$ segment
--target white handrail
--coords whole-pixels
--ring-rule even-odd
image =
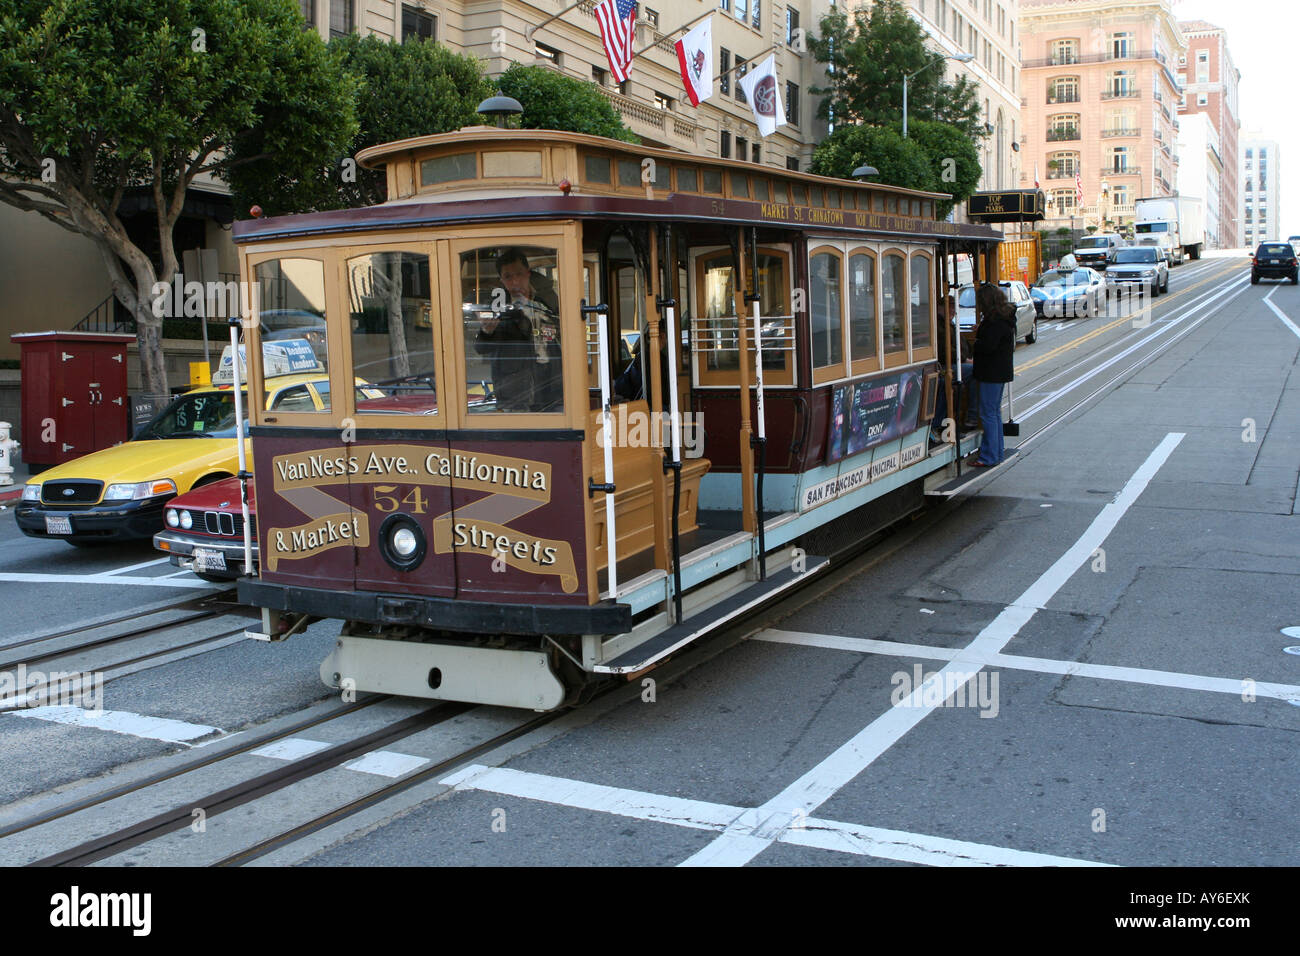
[[[600,311],[597,315],[598,324],[597,329],[599,348],[598,363],[601,397],[602,420],[601,424],[604,459],[604,483],[608,486],[614,486],[614,476],[612,448],[613,435],[610,397],[611,393],[609,359],[607,344],[606,313]],[[617,594],[615,505],[613,492],[605,491],[608,596],[613,599]]]

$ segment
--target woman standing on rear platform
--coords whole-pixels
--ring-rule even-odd
[[[982,319],[976,329],[972,351],[974,359],[974,377],[979,383],[978,393],[979,415],[983,433],[981,444],[972,466],[987,467],[999,464],[1004,458],[1004,449],[1001,410],[1003,386],[1014,379],[1015,309],[998,286],[987,282],[978,289],[977,302]]]

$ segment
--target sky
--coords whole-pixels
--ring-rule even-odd
[[[1250,129],[1259,129],[1265,137],[1278,141],[1280,152],[1279,187],[1281,207],[1279,238],[1300,233],[1300,124],[1296,123],[1296,94],[1300,77],[1296,40],[1300,22],[1300,3],[1295,0],[1172,0],[1172,9],[1179,20],[1203,19],[1226,29],[1229,49],[1240,75],[1239,103],[1242,139]]]

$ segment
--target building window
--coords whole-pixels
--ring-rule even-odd
[[[740,79],[747,73],[747,61],[743,58],[737,56],[735,73],[736,77],[735,92],[735,98],[738,103],[744,104],[748,102],[743,89],[740,83]]]
[[[630,81],[622,81],[618,83],[617,90],[620,95],[627,96],[629,92],[630,85]]]
[[[748,141],[743,137],[736,136],[735,141],[735,150],[736,158],[742,161],[747,159],[749,151]]]
[[[799,11],[792,7],[787,7],[786,12],[786,44],[793,48],[803,46],[799,41],[800,17]]]
[[[1080,140],[1080,114],[1058,114],[1050,117],[1048,123],[1047,140],[1051,142]]]
[[[1197,94],[1197,106],[1204,106],[1208,105],[1208,94],[1204,93]]]
[[[1076,193],[1074,189],[1059,189],[1052,191],[1050,198],[1051,203],[1056,209],[1058,215],[1070,215],[1076,207]]]
[[[722,95],[729,95],[731,87],[731,52],[726,48],[719,48],[719,65],[720,69],[719,92]]]
[[[1079,102],[1079,79],[1076,75],[1069,77],[1059,77],[1049,82],[1047,97],[1048,103],[1066,103]]]
[[[743,24],[747,21],[749,0],[732,0],[735,18]]]
[[[731,134],[725,130],[720,133],[720,158],[730,158],[731,154]]]
[[[1112,172],[1119,173],[1128,171],[1130,168],[1130,160],[1134,154],[1130,147],[1112,147],[1110,157],[1110,167]]]
[[[607,80],[608,74],[605,69],[593,66],[592,69],[592,81],[598,86],[603,88],[607,86]]]
[[[1107,85],[1106,90],[1107,94],[1113,97],[1122,97],[1133,96],[1137,94],[1136,78],[1134,71],[1115,71],[1107,76]]]
[[[310,27],[315,27],[316,23],[315,4],[315,0],[300,0],[299,6],[306,25]]]
[[[436,40],[436,27],[437,21],[434,15],[418,8],[403,4],[402,9],[402,43],[409,42],[415,40]]]
[[[647,8],[643,8],[643,18],[651,24],[656,30],[659,28],[660,20],[658,11],[645,7]]]
[[[756,142],[751,145],[751,161],[757,164],[761,162],[761,148],[759,143]]]
[[[787,80],[785,93],[786,121],[789,125],[797,127],[799,124],[799,103],[800,89],[798,85]]]
[[[558,68],[561,66],[561,53],[556,49],[540,43],[535,43],[535,57]]]
[[[654,94],[654,104],[655,108],[664,111],[672,111],[674,107],[674,99],[657,91]]]
[[[786,162],[786,169],[792,171],[799,171],[799,161],[797,157],[787,157]]]
[[[731,8],[731,0],[720,0],[719,10],[720,9],[725,12],[730,12]]]
[[[330,36],[337,36],[348,35],[354,31],[354,20],[352,0],[330,0]]]
[[[1111,35],[1111,57],[1118,59],[1133,57],[1136,51],[1134,34],[1130,32],[1120,32]]]
[[[1111,202],[1113,206],[1128,206],[1132,204],[1133,200],[1130,187],[1126,185],[1111,186],[1110,193]]]
[[[1205,83],[1209,82],[1209,56],[1208,51],[1198,51],[1196,67],[1196,83]]]
[[[1054,152],[1049,155],[1047,179],[1073,179],[1079,170],[1079,152]]]
[[[751,12],[751,24],[756,29],[761,29],[762,24],[761,19],[761,0],[751,0],[752,5]]]

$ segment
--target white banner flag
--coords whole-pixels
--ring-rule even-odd
[[[684,86],[693,107],[713,95],[713,63],[711,25],[712,18],[710,17],[690,31],[675,44]]]
[[[752,68],[738,81],[753,110],[760,135],[764,137],[771,135],[777,127],[785,123],[785,115],[778,87],[775,65],[775,56],[773,52],[758,66]]]

